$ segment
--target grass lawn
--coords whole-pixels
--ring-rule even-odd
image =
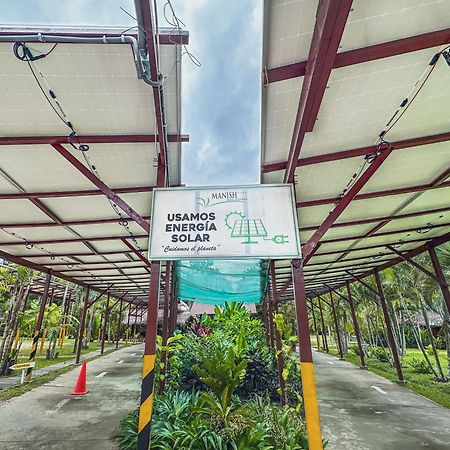
[[[402,357],[402,367],[405,380],[404,386],[408,388],[416,393],[428,398],[445,407],[450,409],[450,381],[445,383],[435,381],[433,374],[425,374],[417,373],[411,365],[411,360],[414,358],[424,360],[422,353],[419,349],[407,349],[407,354]],[[392,381],[397,381],[396,369],[388,363],[379,361],[374,358],[366,358],[366,364],[369,370],[383,377]],[[440,349],[439,356],[444,374],[448,374],[448,361],[446,351]],[[345,357],[345,360],[359,366],[360,360],[356,354],[350,351]],[[336,347],[330,346],[329,349],[331,354],[338,356],[338,351]],[[430,354],[430,360],[434,362],[433,358]]]

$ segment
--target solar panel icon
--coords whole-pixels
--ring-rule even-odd
[[[236,219],[232,228],[231,237],[240,238],[246,238],[241,244],[256,244],[259,242],[250,240],[253,238],[265,238],[268,234],[264,225],[261,219]]]

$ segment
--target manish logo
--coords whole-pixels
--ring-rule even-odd
[[[206,197],[200,197],[198,200],[199,205],[203,207],[207,207],[212,206],[223,203],[228,203],[243,202],[247,200],[247,193],[244,191],[218,191],[212,193]]]

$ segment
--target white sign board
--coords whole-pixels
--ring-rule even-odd
[[[153,190],[153,195],[149,252],[149,259],[157,260],[253,258],[276,259],[298,258],[301,254],[294,194],[291,185],[266,185],[196,188],[158,188]]]

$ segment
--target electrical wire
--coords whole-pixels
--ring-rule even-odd
[[[166,21],[172,28],[169,34],[169,39],[173,44],[177,43],[172,39],[172,36],[177,35],[181,35],[182,30],[182,26],[186,27],[186,25],[177,15],[174,8],[171,0],[167,0],[163,7],[163,11],[164,17]],[[197,67],[201,67],[201,62],[194,54],[190,52],[185,44],[182,44],[183,51],[181,55],[181,59],[185,55],[187,55],[193,64],[197,66]],[[169,18],[168,14],[168,10],[170,10],[171,18]],[[176,61],[175,66],[180,62],[181,61]]]
[[[33,56],[29,47],[23,42],[16,42],[13,46],[13,53],[19,60],[27,62],[29,68],[42,94],[57,116],[70,130],[68,137],[68,142],[75,150],[80,150],[89,169],[98,179],[103,181],[98,171],[88,155],[89,145],[80,143],[75,130],[72,124],[64,110],[58,101],[56,95],[47,82],[41,71],[36,66],[36,69],[39,73],[48,90],[48,95],[37,75],[33,66],[35,60],[43,58],[47,56],[56,48],[57,44],[53,45],[51,49],[47,52],[37,56]],[[130,228],[128,221],[119,210],[116,204],[107,198],[113,210],[119,216],[119,225],[124,227],[133,243],[136,245],[138,251],[142,252],[137,240]],[[59,110],[59,112],[51,100],[53,99]],[[102,256],[109,262],[108,258]],[[73,143],[77,142],[78,146]]]
[[[101,279],[91,272],[78,264],[66,258],[54,255],[51,251],[42,246],[30,243],[28,239],[15,232],[10,231],[3,227],[2,226],[1,230],[7,234],[13,237],[21,240],[25,243],[25,247],[30,250],[34,248],[45,254],[49,256],[51,260],[59,260],[62,262],[66,263],[68,268],[72,268],[75,267],[79,270],[86,273],[94,278],[99,280]]]
[[[432,73],[436,67],[440,56],[444,54],[444,52],[450,48],[450,45],[447,45],[434,55],[430,61],[422,74],[414,85],[411,90],[391,117],[386,125],[386,129],[381,132],[379,136],[383,137],[396,125],[410,107],[421,91],[429,79]]]

